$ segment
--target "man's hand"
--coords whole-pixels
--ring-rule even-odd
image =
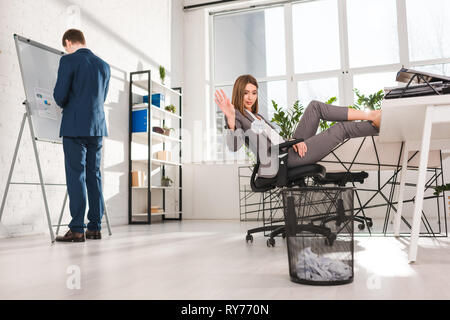
[[[300,157],[304,157],[307,151],[307,147],[305,143],[304,142],[300,142],[300,143],[293,145],[293,149],[298,153]]]
[[[228,98],[227,97],[225,93],[221,88],[220,91],[216,89],[215,96],[215,102],[227,118],[228,122],[228,125],[230,129],[234,130],[235,124],[235,109]]]

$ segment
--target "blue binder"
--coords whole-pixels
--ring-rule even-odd
[[[132,132],[147,132],[147,128],[148,118],[147,109],[141,109],[143,110],[138,110],[132,111]]]
[[[158,93],[156,94],[152,94],[152,104],[160,108],[164,104],[165,98],[166,97],[162,94]]]
[[[164,94],[158,93],[151,95],[152,100],[151,104],[155,106],[161,108],[162,105],[164,104],[165,98]],[[148,95],[144,95],[146,96],[143,96],[143,101],[144,103],[148,103]]]

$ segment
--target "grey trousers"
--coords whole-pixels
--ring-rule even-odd
[[[345,139],[368,136],[378,136],[379,130],[372,125],[371,121],[363,121],[359,122],[351,121],[347,121],[348,117],[348,108],[344,107],[329,105],[318,101],[312,100],[306,109],[293,135],[293,138],[303,138],[307,147],[307,151],[304,157],[300,157],[298,153],[291,147],[288,152],[288,168],[315,163],[319,161],[331,152],[338,144],[342,143]],[[317,130],[321,119],[328,121],[337,121],[337,123],[330,128],[316,135]]]

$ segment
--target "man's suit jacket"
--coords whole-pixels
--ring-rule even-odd
[[[242,114],[237,108],[235,111],[235,129],[233,130],[229,129],[226,116],[225,117],[226,141],[228,148],[232,151],[238,151],[244,143],[252,151],[254,155],[260,155],[261,164],[259,169],[258,176],[266,178],[274,177],[278,171],[278,153],[269,151],[272,144],[270,140],[261,133],[254,133],[251,129],[251,125],[254,120],[250,115]],[[258,113],[257,115],[275,130],[275,127],[260,114]]]
[[[91,136],[108,136],[104,111],[104,103],[108,92],[110,75],[110,69],[109,65],[86,48],[81,48],[75,52],[61,57],[58,72],[58,76],[53,96],[57,104],[63,109],[63,113],[60,131],[60,136],[74,137]]]

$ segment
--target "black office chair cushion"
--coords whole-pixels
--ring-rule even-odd
[[[291,182],[299,180],[306,177],[319,177],[324,178],[326,170],[322,165],[316,164],[307,165],[299,166],[292,168],[288,169],[288,181]],[[271,186],[275,186],[277,181],[277,177],[269,178],[261,178],[259,177],[255,179],[255,186],[258,188],[263,188]]]
[[[319,177],[315,178],[315,182],[319,184],[336,184],[340,186],[344,186],[349,182],[355,182],[364,183],[364,180],[368,177],[368,173],[363,171],[361,172],[344,172],[330,173],[326,173],[325,177]]]
[[[309,177],[325,177],[326,171],[325,167],[321,165],[317,164],[310,164],[308,165],[298,166],[291,168],[288,169],[288,180],[290,181],[294,181],[300,178]]]

